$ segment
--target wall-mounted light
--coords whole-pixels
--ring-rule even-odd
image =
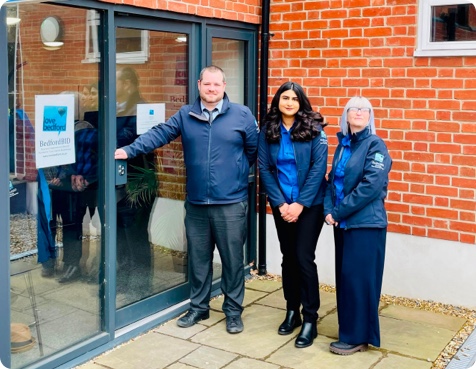
[[[182,43],[183,42],[187,42],[187,37],[185,36],[180,36],[176,38],[176,42]]]
[[[55,16],[49,16],[43,20],[40,27],[40,31],[41,39],[45,49],[50,50],[56,50],[62,47],[64,43],[63,40],[63,32],[64,34],[63,25],[61,19]]]
[[[13,17],[7,16],[6,22],[7,26],[15,25],[18,24],[21,20],[21,19],[17,17]]]
[[[16,7],[12,6],[7,7],[7,15],[6,22],[7,26],[12,26],[18,24],[21,20],[19,16],[19,12],[18,5]]]

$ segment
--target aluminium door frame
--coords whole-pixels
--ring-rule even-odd
[[[126,14],[132,17],[146,17],[152,22],[164,20],[183,22],[190,25],[190,36],[198,41],[189,43],[189,100],[193,101],[198,95],[195,78],[190,77],[198,74],[211,58],[211,50],[201,51],[206,44],[206,30],[212,26],[221,30],[237,29],[252,34],[252,45],[257,45],[258,26],[232,21],[201,18],[193,15],[174,13],[122,5],[110,4],[92,0],[51,0],[48,4],[98,10],[103,13],[100,32],[106,42],[100,43],[102,59],[99,70],[100,81],[99,92],[103,99],[103,104],[99,112],[102,122],[115,121],[115,92],[115,31],[117,15]],[[85,341],[45,359],[32,364],[28,368],[56,367],[60,369],[65,369],[82,363],[134,337],[171,318],[187,308],[187,300],[120,330],[116,325],[115,290],[115,267],[104,261],[116,259],[115,247],[101,247],[106,285],[102,291],[102,326],[103,332]],[[100,210],[103,227],[103,245],[116,244],[116,210],[114,184],[115,176],[115,161],[113,157],[116,145],[115,134],[115,124],[107,126],[99,136],[100,143],[105,149],[104,164],[100,170],[100,174],[105,180],[99,189],[99,202],[110,205]],[[0,295],[8,297],[0,300],[0,360],[4,366],[11,367],[10,338],[10,302],[9,247],[0,247]],[[257,75],[256,47],[248,48],[249,55],[247,64],[250,80],[244,96],[252,112],[256,115],[256,107]],[[8,116],[8,58],[7,47],[0,48],[0,116]],[[0,245],[9,245],[9,200],[6,179],[0,188],[0,206],[8,211],[0,213]],[[5,142],[0,147],[0,175],[5,179],[9,178],[9,157],[8,125],[0,125],[0,134]],[[6,27],[0,27],[0,45],[7,45],[7,36]],[[6,7],[2,6],[0,10],[0,20],[6,25]],[[256,226],[251,232],[254,236],[249,237],[249,245],[256,244]],[[15,0],[10,3],[40,3],[48,1]],[[214,281],[214,295],[219,293],[219,281]],[[251,224],[256,223],[254,216]]]

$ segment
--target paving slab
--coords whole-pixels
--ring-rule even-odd
[[[382,342],[382,348],[370,347],[369,351],[348,356],[333,355],[329,350],[329,344],[337,339],[338,329],[335,294],[330,292],[320,291],[321,302],[318,325],[319,336],[309,348],[298,349],[293,345],[299,329],[287,336],[277,335],[277,329],[284,317],[286,306],[280,281],[262,280],[255,280],[246,284],[243,318],[245,328],[242,333],[231,335],[226,332],[225,317],[221,309],[223,295],[210,301],[211,308],[210,318],[189,328],[181,328],[176,325],[176,318],[156,328],[150,332],[118,347],[82,366],[81,369],[162,369],[214,369],[355,369],[432,369],[432,363],[465,323],[465,319],[402,306],[380,304],[380,319]]]
[[[164,368],[180,359],[200,347],[199,345],[183,340],[157,333],[151,332],[140,337],[110,352],[106,355],[101,356],[94,361],[104,367],[115,369],[155,369]]]
[[[198,333],[206,329],[208,327],[199,323],[191,327],[185,328],[178,327],[176,323],[177,319],[172,320],[158,327],[153,330],[154,332],[159,333],[182,339],[188,339]]]
[[[264,292],[270,293],[282,288],[282,284],[280,281],[268,280],[253,280],[245,284],[245,288]]]
[[[258,291],[247,289],[246,288],[243,304],[244,307],[250,305],[256,301],[261,299],[267,295],[267,293],[265,292]],[[224,295],[220,295],[212,300],[211,302],[210,300],[210,308],[218,311],[222,311],[222,305],[224,301]]]
[[[388,317],[407,321],[418,322],[454,331],[455,333],[459,331],[465,323],[466,319],[460,317],[456,317],[419,309],[394,305],[390,305],[380,311],[380,315]]]
[[[177,362],[179,363],[175,363],[169,366],[167,366],[167,369],[196,369],[195,367],[187,365],[183,363]],[[82,367],[81,369],[83,369]]]
[[[281,367],[280,366],[253,359],[245,358],[238,358],[240,359],[234,361],[225,367],[225,369],[251,369],[249,368],[258,369],[278,369]]]
[[[386,350],[421,359],[434,361],[442,350],[452,339],[454,335],[454,331],[417,322],[401,320],[402,319],[389,318],[384,316],[380,318],[381,343],[381,347]]]
[[[433,363],[417,359],[400,356],[391,354],[387,354],[389,355],[385,357],[372,369],[404,369],[402,368],[411,369],[430,369]]]
[[[258,304],[276,308],[285,310],[286,308],[286,302],[284,298],[282,289],[280,289],[276,291],[269,294],[265,297],[256,302],[256,304]]]
[[[338,322],[337,315],[336,311],[333,312],[328,314],[324,317],[320,318],[318,322],[318,331],[319,335],[327,336],[328,337],[334,339],[332,340],[337,340],[338,338]]]
[[[244,330],[241,334],[227,334],[224,320],[204,331],[199,333],[191,338],[191,341],[200,344],[205,344],[212,347],[242,355],[250,358],[261,359],[266,357],[291,340],[298,334],[297,329],[293,335],[283,336],[277,335],[277,328],[283,319],[282,310],[258,305],[254,305],[245,309],[243,314]]]
[[[194,367],[205,369],[219,369],[223,367],[235,359],[238,355],[221,350],[215,349],[211,347],[202,346],[196,350],[187,355],[180,360],[181,363],[188,364]]]
[[[335,355],[329,351],[329,345],[333,340],[319,335],[312,345],[306,348],[300,349],[295,348],[293,340],[272,354],[266,361],[288,368],[299,369],[313,369],[320,368],[333,369],[337,368],[342,369],[365,369],[370,368],[382,359],[383,354],[376,350],[370,350],[364,353],[358,353],[348,356]]]
[[[256,302],[256,304],[264,305],[281,309],[286,310],[286,302],[284,298],[282,288],[269,294],[265,297]],[[321,305],[319,309],[319,316],[322,317],[326,315],[336,309],[336,303],[335,294],[323,291],[320,291],[320,295]]]
[[[320,317],[321,317],[325,316],[334,311],[335,311],[336,307],[336,297],[335,293],[332,293],[324,291],[320,291],[320,307],[318,312]]]

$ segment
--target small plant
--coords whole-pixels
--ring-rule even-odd
[[[128,173],[128,180],[126,189],[127,195],[127,201],[131,207],[138,207],[147,205],[152,203],[157,194],[158,182],[157,174],[153,163],[149,163],[149,167],[145,168],[132,165],[130,166],[135,170]]]

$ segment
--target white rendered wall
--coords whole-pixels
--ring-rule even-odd
[[[476,309],[476,245],[441,240],[393,233],[388,233],[387,240],[385,266],[382,293],[397,296],[433,301]],[[335,285],[334,270],[334,245],[332,227],[324,225],[317,247],[316,256],[320,283]],[[275,227],[272,215],[267,214],[267,272],[281,275],[281,255]]]
[[[185,213],[184,202],[182,201],[156,197],[151,213],[151,218],[149,221],[149,226],[150,240],[153,244],[158,245],[178,251],[185,251],[187,242],[186,241],[184,221]]]

